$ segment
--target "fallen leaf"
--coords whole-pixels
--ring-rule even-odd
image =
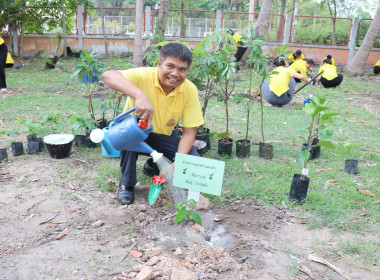
[[[3,123],[2,119],[0,119],[0,125],[4,126],[4,121]]]
[[[366,165],[369,167],[374,167],[378,165],[375,163],[371,163],[367,162]]]
[[[140,258],[143,254],[141,252],[133,250],[130,251],[130,252],[133,257],[136,258]]]
[[[68,183],[69,188],[73,190],[75,190],[75,187],[70,183]]]
[[[33,218],[35,215],[36,214],[32,213],[23,221],[26,222]]]
[[[326,168],[324,169],[317,169],[315,170],[316,172],[329,171],[333,169],[334,168]]]
[[[292,223],[296,223],[296,218],[291,218],[290,221]]]
[[[359,192],[366,195],[373,197],[375,196],[373,193],[368,190],[364,189],[358,189]]]
[[[380,202],[380,200],[379,200],[375,202],[375,204],[379,204]]]
[[[337,242],[330,242],[327,244],[332,245],[337,245]]]
[[[65,236],[66,234],[67,236],[68,230],[67,228],[66,228],[54,239],[58,240]]]
[[[244,170],[248,172],[252,172],[251,168],[250,170],[246,163],[245,161],[243,164]]]
[[[359,125],[368,126],[373,126],[370,124],[363,123]]]
[[[261,180],[265,178],[265,176],[263,174],[261,175],[257,178],[257,180]]]
[[[307,221],[301,221],[298,223],[303,224],[307,224]]]
[[[62,94],[64,92],[62,91],[57,91],[56,94]]]
[[[107,180],[107,184],[110,186],[115,186],[116,184],[115,180],[114,180],[110,178],[108,179]]]
[[[364,207],[363,207],[361,211],[361,214],[359,215],[363,216],[366,215],[366,211]]]
[[[72,212],[67,208],[69,207],[65,207],[66,213],[69,215],[71,215]]]
[[[213,219],[215,222],[219,222],[223,220],[225,217],[220,215],[218,215],[213,218]]]
[[[354,202],[356,204],[362,201],[363,201],[363,199],[359,199]]]
[[[337,180],[329,179],[331,180],[327,180],[326,183],[330,185],[334,184],[338,184],[339,182]]]

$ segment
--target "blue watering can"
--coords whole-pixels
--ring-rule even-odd
[[[120,151],[126,150],[131,151],[146,153],[150,154],[152,157],[154,162],[156,162],[164,155],[154,150],[147,144],[144,141],[152,131],[153,127],[147,130],[141,129],[138,125],[138,120],[136,115],[130,115],[131,112],[135,111],[135,107],[117,116],[105,131],[104,130],[96,129],[92,131],[90,137],[93,136],[91,139],[93,142],[98,143],[102,142],[102,147],[104,147],[107,152],[112,153],[113,149]],[[104,135],[107,134],[107,137]]]
[[[102,129],[102,130],[104,134],[104,138],[101,144],[102,155],[108,157],[115,158],[119,158],[120,156],[120,151],[114,149],[110,142],[108,138],[108,133],[109,127],[106,127]],[[110,123],[110,127],[112,124],[113,123]]]

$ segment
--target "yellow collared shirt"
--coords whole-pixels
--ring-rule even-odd
[[[277,72],[279,73],[275,74],[271,74],[270,77],[269,87],[271,91],[279,97],[280,97],[286,92],[289,90],[289,83],[292,76],[295,71],[293,69],[284,67],[283,66],[279,66],[272,71]]]
[[[331,58],[332,65],[336,65],[335,60],[334,58]],[[324,58],[323,58],[322,62],[326,59],[328,58],[326,57]]]
[[[4,42],[4,41],[0,36],[0,44],[1,46]]]
[[[297,60],[288,67],[290,68],[301,74],[305,76],[307,76],[307,73],[306,60]]]
[[[201,110],[197,88],[193,83],[186,79],[184,83],[174,89],[170,94],[166,95],[159,82],[158,75],[158,68],[150,67],[141,67],[143,68],[130,69],[121,71],[124,77],[145,93],[153,107],[154,110],[152,124],[153,122],[153,132],[161,134],[170,135],[178,122],[182,117],[182,123],[184,127],[196,127],[201,125],[204,123]],[[127,111],[135,106],[135,99],[128,97],[124,110]]]
[[[378,60],[376,64],[373,66],[377,66],[380,67],[380,60]]]
[[[297,61],[306,59],[304,55],[305,54],[301,54],[299,57],[295,58],[294,57],[292,53],[288,58],[292,61],[294,62]]]
[[[334,65],[329,64],[325,64],[321,66],[319,70],[319,73],[323,71],[325,72],[320,76],[328,80],[332,80],[337,77],[338,77],[337,71],[337,67]]]

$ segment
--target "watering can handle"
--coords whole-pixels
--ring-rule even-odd
[[[120,121],[121,120],[126,116],[130,114],[132,112],[136,110],[136,107],[133,107],[133,108],[121,114],[114,119],[114,123],[119,123]]]

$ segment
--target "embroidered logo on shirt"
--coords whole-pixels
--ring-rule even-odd
[[[174,126],[176,123],[174,119],[173,118],[171,119],[167,122],[167,126]]]

